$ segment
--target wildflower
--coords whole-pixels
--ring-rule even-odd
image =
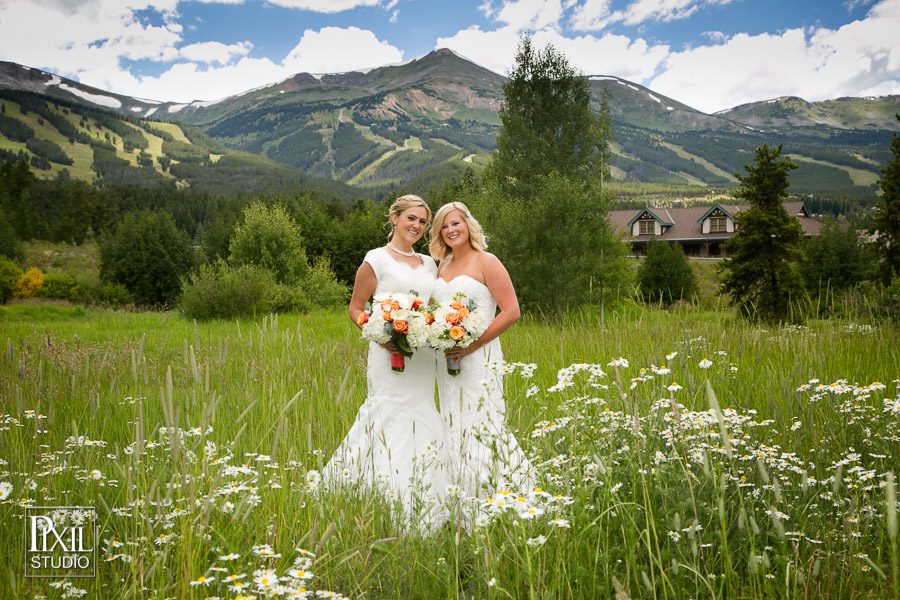
[[[236,559],[240,558],[240,555],[236,553],[233,553],[222,556],[219,557],[219,560],[226,561],[236,560]]]
[[[201,576],[197,580],[189,582],[191,586],[200,586],[198,585],[208,586],[215,581],[215,578],[208,578]]]
[[[681,536],[679,532],[675,531],[670,531],[669,530],[668,535],[674,542],[679,542],[681,538]]]
[[[264,589],[276,585],[278,580],[277,573],[271,569],[265,569],[263,570],[258,570],[254,572],[254,583],[257,585],[258,589]]]
[[[617,493],[622,486],[623,486],[623,482],[619,482],[612,487],[611,490],[612,493]]]
[[[672,360],[677,356],[678,352],[676,351],[673,352],[668,354],[667,353],[666,358],[668,360]]]
[[[12,493],[13,487],[11,483],[3,480],[0,484],[0,501],[6,500],[10,495]]]
[[[548,523],[559,528],[571,528],[568,520],[561,518],[555,518]]]
[[[536,537],[528,539],[525,543],[529,546],[536,547],[542,546],[547,540],[546,536],[540,535]]]
[[[671,383],[668,387],[667,385],[667,390],[672,392],[679,391],[683,389],[683,387],[676,382]]]
[[[791,431],[795,431],[799,429],[801,427],[802,423],[802,422],[798,420],[793,423],[791,427]]]
[[[245,577],[246,577],[246,574],[231,574],[224,578],[223,579],[224,582],[229,583],[236,581]]]
[[[497,582],[496,578],[492,577],[487,583],[488,587],[493,587]]]
[[[712,366],[713,362],[706,358],[703,358],[699,363],[699,367],[703,369],[707,369]]]

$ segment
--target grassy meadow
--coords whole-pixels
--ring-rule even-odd
[[[7,558],[0,574],[0,598],[177,598],[554,598],[900,598],[900,562],[894,473],[900,457],[900,348],[896,325],[823,320],[785,328],[749,325],[729,312],[687,307],[675,313],[630,306],[605,316],[580,315],[559,322],[523,319],[503,335],[508,424],[538,468],[539,490],[500,490],[491,498],[475,499],[482,516],[470,532],[444,528],[427,537],[394,531],[388,505],[369,494],[322,490],[318,473],[351,425],[365,394],[365,345],[342,311],[264,317],[254,321],[194,323],[171,313],[111,312],[53,305],[23,304],[0,307],[0,549]],[[97,579],[44,580],[23,578],[23,507],[93,505],[99,513],[100,553]]]

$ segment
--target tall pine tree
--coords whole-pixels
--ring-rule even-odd
[[[736,236],[725,245],[732,257],[718,265],[723,281],[721,292],[727,294],[745,315],[751,318],[777,322],[786,320],[789,315],[791,299],[799,297],[803,292],[803,282],[796,264],[802,257],[801,243],[803,234],[799,221],[788,214],[782,204],[787,197],[790,170],[798,167],[788,157],[781,158],[782,146],[772,149],[766,144],[756,150],[755,165],[745,165],[747,175],[735,174],[742,185],[735,197],[751,204],[750,208],[738,214],[735,219],[738,226]]]
[[[895,132],[892,137],[891,148],[893,159],[882,171],[883,177],[879,182],[882,192],[881,198],[875,205],[876,210],[872,219],[870,231],[875,235],[875,245],[881,261],[879,268],[879,275],[884,283],[889,283],[895,277],[900,276],[900,137]],[[900,113],[895,117],[900,121]]]

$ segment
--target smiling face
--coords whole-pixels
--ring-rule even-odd
[[[416,206],[405,210],[403,212],[391,216],[391,220],[394,230],[392,241],[397,242],[401,240],[411,246],[419,240],[424,234],[428,219],[428,214],[424,207]]]
[[[449,247],[451,252],[469,243],[469,231],[466,223],[459,210],[454,209],[447,214],[441,228],[441,236],[445,244]]]

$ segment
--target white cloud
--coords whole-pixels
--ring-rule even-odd
[[[588,35],[571,38],[565,37],[553,29],[548,28],[534,33],[533,40],[536,47],[541,48],[549,43],[566,56],[572,66],[587,75],[606,74],[641,81],[652,76],[669,52],[668,45],[649,46],[643,39],[632,40],[624,36],[608,34],[600,38]],[[471,27],[448,38],[437,39],[436,48],[447,47],[483,66],[501,74],[506,74],[513,65],[520,37],[516,28],[508,27],[492,31],[484,31],[476,27]]]
[[[636,0],[625,10],[623,18],[626,25],[634,25],[650,21],[669,21],[687,18],[703,7],[718,4],[727,4],[732,0]]]
[[[214,41],[193,44],[179,48],[179,56],[193,62],[208,63],[218,63],[222,65],[228,64],[235,58],[239,56],[246,56],[253,47],[252,43],[248,41],[241,42],[237,44],[229,45]]]
[[[557,27],[564,11],[560,0],[506,0],[496,16],[496,20],[520,31],[525,30],[538,30],[548,27]]]
[[[724,42],[728,39],[728,35],[721,31],[704,31],[701,35],[707,38],[711,41],[715,43],[720,43]]]
[[[386,42],[379,41],[373,32],[353,27],[344,28],[326,27],[318,31],[306,30],[300,41],[284,60],[283,65],[291,74],[303,71],[314,73],[342,72],[376,67],[402,61],[403,57],[402,51]]]
[[[382,0],[268,0],[269,3],[283,7],[300,9],[323,13],[335,13],[350,10],[361,7],[377,6]]]
[[[822,29],[808,32],[793,28],[778,34],[734,35],[724,44],[698,47],[672,54],[666,60],[663,73],[648,83],[651,88],[701,110],[713,112],[748,102],[788,95],[796,95],[811,101],[847,96],[900,94],[900,47],[896,43],[896,33],[900,24],[900,0],[886,0],[872,8],[865,19],[849,23],[836,30]]]
[[[611,11],[611,0],[585,0],[584,3],[576,7],[573,15],[571,21],[572,28],[577,31],[598,31],[606,27],[610,21]]]

